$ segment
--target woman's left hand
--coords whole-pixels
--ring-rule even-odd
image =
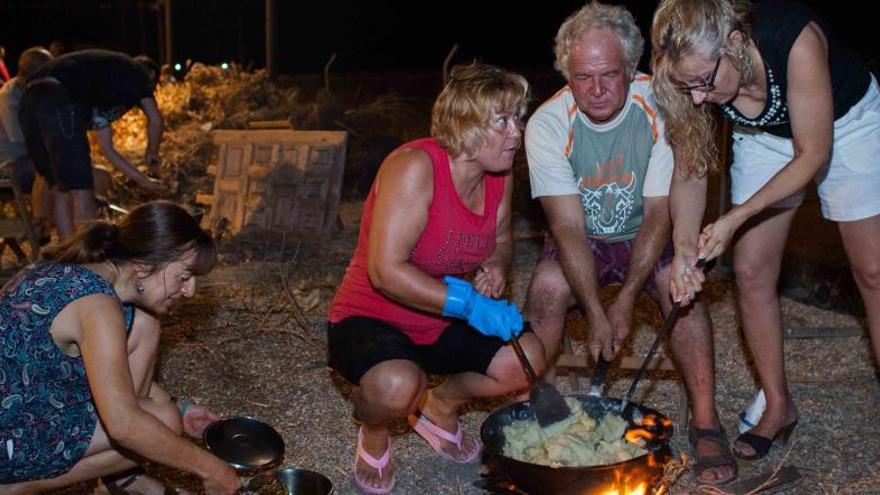
[[[681,307],[686,307],[693,301],[697,293],[701,291],[703,282],[705,282],[705,275],[702,268],[696,268],[697,258],[696,249],[680,248],[676,247],[675,254],[670,269],[670,296],[674,302],[679,302]]]
[[[204,406],[190,403],[185,412],[182,419],[184,433],[193,438],[201,438],[205,428],[210,424],[220,420],[221,418]]]
[[[504,270],[498,263],[487,263],[481,267],[474,277],[474,286],[478,292],[487,297],[498,298],[503,294],[506,288],[506,279]]]
[[[699,257],[705,259],[707,262],[721,255],[725,250],[731,241],[741,222],[736,219],[729,213],[718,218],[714,223],[709,224],[704,227],[698,241],[698,247]]]

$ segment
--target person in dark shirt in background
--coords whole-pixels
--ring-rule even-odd
[[[5,47],[0,44],[0,83],[4,83],[10,79],[10,75],[4,61],[5,55]]]
[[[154,194],[162,193],[166,189],[159,181],[142,173],[113,147],[111,124],[137,104],[147,116],[147,143],[144,159],[151,173],[158,173],[160,161],[158,152],[163,130],[163,120],[153,94],[158,77],[158,67],[146,56],[134,58],[122,53],[103,50],[84,50],[63,55],[46,64],[29,82],[21,101],[20,120],[29,154],[34,161],[38,173],[45,177],[51,188],[53,204],[52,216],[61,240],[72,237],[76,224],[96,217],[93,177],[87,131],[94,130],[102,151],[110,162],[141,187]]]

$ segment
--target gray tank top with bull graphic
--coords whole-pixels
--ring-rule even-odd
[[[573,146],[568,158],[577,181],[585,216],[588,236],[608,242],[616,242],[634,238],[641,226],[643,215],[643,188],[653,146],[652,125],[643,112],[629,111],[619,124],[609,131],[603,132],[587,126],[583,118],[575,118],[573,124]]]

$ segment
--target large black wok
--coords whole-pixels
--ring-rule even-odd
[[[481,437],[491,466],[510,478],[517,488],[533,495],[583,495],[596,493],[599,489],[621,480],[627,481],[644,480],[651,484],[662,474],[663,466],[672,455],[667,442],[672,434],[672,427],[667,418],[655,410],[635,404],[630,405],[631,416],[638,418],[653,415],[659,425],[651,429],[655,436],[650,445],[651,451],[645,455],[614,464],[586,467],[562,467],[558,468],[519,461],[503,455],[505,440],[502,427],[519,420],[536,420],[528,400],[506,406],[490,414],[481,427]],[[619,411],[621,401],[617,399],[579,395],[571,395],[582,403],[585,412],[597,421],[610,411]]]

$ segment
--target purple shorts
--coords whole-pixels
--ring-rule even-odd
[[[627,276],[634,240],[629,240],[609,243],[587,238],[588,244],[593,254],[598,280],[600,287],[616,283],[623,284]],[[644,288],[655,301],[659,301],[659,294],[655,280],[659,272],[671,264],[674,253],[671,241],[663,250],[653,269],[653,276],[648,279]],[[544,238],[544,245],[541,260],[558,260],[558,251],[556,241],[548,231]]]

